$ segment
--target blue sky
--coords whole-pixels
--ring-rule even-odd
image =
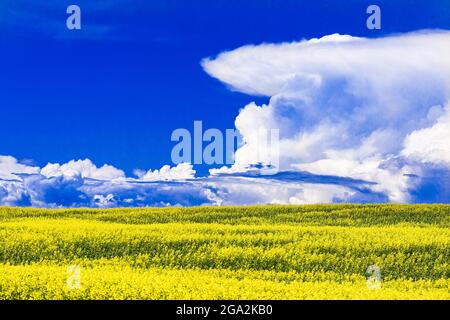
[[[19,0],[3,0],[0,6],[0,106],[1,110],[0,143],[0,154],[14,157],[20,163],[43,168],[48,163],[65,163],[71,160],[89,159],[98,166],[109,164],[124,171],[130,177],[135,169],[158,169],[167,164],[171,165],[170,153],[174,143],[170,141],[170,135],[175,128],[193,128],[193,120],[202,120],[205,127],[223,129],[235,127],[235,121],[241,109],[253,101],[258,105],[269,104],[270,95],[263,92],[257,95],[247,94],[245,90],[229,90],[229,83],[214,72],[206,72],[201,60],[251,44],[292,42],[339,33],[358,37],[377,38],[424,29],[450,30],[450,4],[447,0],[409,1],[283,1],[253,0],[181,1],[177,0],[153,1],[122,0],[108,1],[78,0],[71,1]],[[78,4],[82,11],[82,31],[70,31],[65,27],[66,9],[69,4]],[[382,10],[382,29],[373,31],[366,28],[366,7],[371,4],[378,4]],[[212,167],[202,165],[193,167],[198,176],[205,176]],[[437,104],[445,102],[435,98]]]
[[[201,59],[248,44],[291,41],[337,33],[374,37],[389,33],[410,31],[427,28],[450,28],[449,5],[446,1],[404,1],[377,1],[383,10],[383,27],[381,31],[370,31],[365,26],[365,10],[370,1],[169,1],[102,1],[103,5],[96,6],[94,1],[19,1],[4,1],[0,23],[2,52],[0,82],[0,99],[2,107],[1,148],[2,154],[13,155],[19,159],[34,159],[39,165],[88,158],[97,163],[108,163],[124,169],[130,174],[134,168],[157,168],[169,162],[171,149],[170,134],[175,128],[192,128],[194,120],[202,120],[205,126],[219,129],[232,128],[239,109],[255,98],[229,91],[220,83],[210,78],[200,66]],[[65,23],[67,5],[76,2],[82,10],[82,32],[66,30]]]

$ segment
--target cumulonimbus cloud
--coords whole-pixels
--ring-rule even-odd
[[[427,175],[437,167],[444,171],[449,169],[450,146],[447,135],[450,129],[450,31],[422,31],[374,39],[360,38],[337,34],[320,38],[291,43],[250,45],[203,60],[202,65],[206,72],[235,90],[250,94],[270,97],[270,102],[266,105],[247,104],[240,112],[235,123],[243,138],[245,144],[236,153],[236,164],[231,168],[224,168],[222,172],[243,171],[253,160],[256,148],[256,134],[260,128],[280,130],[280,159],[279,170],[294,170],[320,174],[341,176],[375,182],[371,190],[386,194],[391,202],[408,202],[415,201],[410,189],[418,186],[417,177]],[[435,176],[436,182],[441,186],[440,177]]]

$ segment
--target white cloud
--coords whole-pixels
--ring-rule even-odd
[[[89,160],[73,160],[63,164],[49,164],[42,168],[19,163],[13,156],[0,156],[0,205],[46,207],[107,207],[130,206],[186,206],[208,204],[219,204],[213,191],[202,181],[191,182],[183,181],[194,178],[195,172],[190,164],[181,164],[172,168],[165,166],[158,170],[150,170],[139,179],[126,177],[123,171],[109,165],[98,167]]]
[[[250,178],[221,176],[220,178],[212,178],[207,184],[215,189],[215,197],[220,200],[220,205],[242,205],[265,204],[314,204],[338,202],[349,201],[356,195],[361,193],[346,186],[333,184],[319,183],[314,184],[310,183],[305,183],[301,181],[293,182],[267,178]]]
[[[0,178],[0,205],[46,207],[110,207],[133,206],[182,206],[205,205],[242,205],[266,203],[323,203],[339,201],[350,201],[357,195],[364,196],[358,188],[364,188],[364,183],[358,183],[359,187],[355,188],[352,184],[344,185],[318,181],[314,183],[301,181],[301,179],[287,179],[272,177],[235,176],[231,175],[194,178],[195,172],[190,164],[180,164],[175,167],[164,166],[161,170],[150,170],[138,179],[124,177],[121,170],[106,166],[98,168],[90,160],[72,161],[62,165],[48,165],[43,168],[21,165],[12,157],[2,157],[3,168],[10,168],[5,172],[23,172],[13,180]]]
[[[241,110],[235,123],[245,143],[236,153],[236,164],[231,168],[224,168],[218,172],[240,172],[254,161],[256,146],[255,132],[262,129],[280,129],[280,157],[279,170],[305,170],[316,174],[345,176],[375,182],[370,190],[386,193],[393,202],[410,202],[410,175],[423,173],[420,162],[427,161],[435,163],[447,162],[449,156],[447,139],[449,127],[447,118],[443,117],[436,105],[445,105],[450,99],[450,55],[443,53],[450,52],[450,31],[426,31],[375,39],[356,38],[349,36],[333,35],[318,39],[289,43],[247,46],[201,61],[205,71],[234,89],[245,93],[270,96],[269,104],[260,106],[250,103]]]
[[[160,170],[150,170],[146,172],[140,170],[136,170],[135,173],[142,181],[163,181],[184,180],[191,179],[195,178],[195,170],[193,170],[193,166],[189,163],[181,163],[174,167],[171,167],[168,165],[163,166]]]
[[[367,181],[378,182],[371,187],[372,191],[387,194],[389,198],[392,202],[404,203],[409,201],[408,195],[409,175],[414,170],[406,165],[400,167],[394,166],[389,166],[389,160],[383,160],[377,157],[371,158],[366,158],[362,161],[345,159],[336,157],[336,158],[318,160],[316,162],[294,165],[294,167],[302,171],[306,171],[314,174],[323,175],[328,175],[346,177],[350,177]]]
[[[403,83],[413,79],[402,79],[402,72],[408,74],[412,72],[427,75],[432,74],[448,83],[449,75],[442,71],[440,67],[449,67],[450,62],[448,56],[442,53],[447,52],[449,32],[444,31],[436,32],[429,31],[374,39],[358,38],[347,35],[332,35],[321,38],[290,43],[274,44],[250,45],[228,52],[223,53],[213,59],[209,58],[202,61],[203,68],[211,75],[242,92],[269,96],[273,96],[282,92],[291,84],[299,80],[303,81],[313,75],[318,75],[319,79],[325,76],[337,76],[341,75],[350,76],[359,81],[351,84],[363,89],[377,89],[388,88],[395,79]],[[422,79],[418,79],[423,86],[430,86]],[[384,83],[378,80],[385,79]]]
[[[13,157],[9,156],[0,156],[0,179],[19,179],[19,176],[16,174],[35,174],[39,172],[39,168],[19,163],[18,160]]]
[[[401,151],[403,156],[425,163],[442,163],[450,166],[450,105],[448,105],[437,120],[435,124],[430,127],[414,131],[407,136],[405,140],[404,149]],[[435,118],[433,114],[440,113],[440,111],[437,107],[431,110],[432,114],[429,118]]]
[[[62,176],[66,176],[71,177],[79,175],[83,178],[87,178],[103,180],[109,180],[120,179],[125,178],[125,173],[121,170],[109,165],[104,165],[99,168],[92,163],[88,158],[84,160],[73,160],[67,163],[62,165],[58,164],[53,164],[49,163],[41,170],[41,174],[48,178],[53,177]]]
[[[93,206],[102,207],[113,207],[117,206],[117,202],[115,201],[114,196],[113,194],[107,194],[106,196],[102,195],[94,195],[93,200],[94,203],[92,204]]]

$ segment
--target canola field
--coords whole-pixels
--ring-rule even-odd
[[[450,205],[336,205],[280,206],[117,209],[105,210],[83,209],[58,210],[11,208],[0,208],[0,299],[280,299],[450,299]]]

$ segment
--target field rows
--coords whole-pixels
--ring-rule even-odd
[[[304,299],[448,299],[450,283],[450,206],[438,205],[431,206],[379,205],[359,206],[347,205],[323,206],[279,206],[173,209],[50,210],[0,208],[0,299]],[[381,289],[369,288],[367,284],[367,268],[375,265],[381,272]],[[70,265],[77,265],[80,271],[80,287],[75,289],[67,286]]]

